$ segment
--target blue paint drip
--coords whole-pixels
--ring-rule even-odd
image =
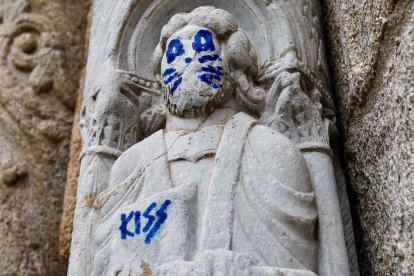
[[[168,75],[172,75],[171,74],[176,72],[176,69],[172,68],[169,68],[164,71],[162,76],[164,77]]]
[[[188,57],[186,59],[185,57],[185,61],[188,65],[192,60],[192,58]]]
[[[135,234],[139,235],[140,233],[141,224],[140,217],[141,214],[140,211],[136,211],[135,214]]]
[[[119,229],[121,233],[121,239],[125,239],[124,240],[128,237],[126,236],[134,237],[134,233],[130,232],[127,228],[128,224],[132,219],[134,215],[134,211],[131,211],[129,215],[127,216],[123,212],[121,215],[121,224],[119,228]]]
[[[168,84],[175,79],[178,75],[178,74],[176,71],[174,74],[170,76],[165,80],[164,81],[164,85],[167,85]]]
[[[168,217],[168,215],[166,212],[166,210],[171,203],[171,202],[172,201],[167,199],[156,213],[157,217],[158,215],[158,219],[156,222],[154,226],[148,234],[146,238],[145,237],[145,242],[146,244],[150,244],[152,240],[152,239],[158,231],[163,223],[165,222]]]
[[[168,45],[166,52],[167,63],[169,64],[175,60],[178,57],[184,54],[185,52],[183,45],[180,39],[177,38],[170,41],[170,42]]]
[[[219,55],[205,55],[203,56],[198,59],[200,63],[204,63],[208,61],[215,61],[220,59]]]
[[[182,82],[182,77],[179,78],[179,79],[175,81],[171,89],[170,94],[173,95],[178,87]]]
[[[210,31],[206,30],[199,30],[195,36],[194,40],[192,44],[193,49],[198,53],[205,51],[213,51],[215,50],[215,46],[213,40],[213,35]]]
[[[152,215],[150,215],[150,212],[158,205],[155,202],[151,204],[143,214],[143,217],[148,219],[148,221],[144,228],[143,227],[143,232],[145,233],[149,231],[155,219],[156,218]]]

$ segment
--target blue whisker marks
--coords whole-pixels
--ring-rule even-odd
[[[171,89],[170,94],[173,95],[178,87],[182,82],[182,77],[181,77],[175,81]]]
[[[216,75],[210,74],[202,74],[197,77],[203,82],[206,83],[216,89],[221,88],[222,86],[220,83],[214,82],[217,81],[221,82],[221,77]]]
[[[224,75],[223,68],[224,67],[219,66],[215,66],[209,65],[206,67],[201,67],[202,71],[211,73],[219,76],[223,76]]]
[[[164,81],[164,85],[167,85],[168,84],[175,79],[178,75],[178,74],[176,71],[174,74],[170,76],[165,80]]]
[[[173,68],[169,68],[165,70],[162,75],[164,77],[168,75],[170,75],[176,72],[176,69]]]
[[[221,59],[219,56],[220,55],[205,55],[203,56],[198,59],[200,63],[204,63],[208,61],[215,61]]]

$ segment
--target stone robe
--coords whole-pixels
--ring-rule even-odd
[[[243,113],[238,113],[223,126],[209,126],[194,132],[185,132],[167,135],[161,130],[127,150],[116,162],[112,170],[109,191],[98,198],[94,206],[100,210],[101,222],[98,228],[95,243],[97,247],[93,271],[93,275],[138,275],[147,264],[153,273],[163,275],[315,275],[317,263],[317,246],[315,230],[317,215],[309,172],[303,156],[293,143],[282,135],[262,125],[257,125],[255,120]]]

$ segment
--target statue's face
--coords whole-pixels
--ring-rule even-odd
[[[218,105],[223,101],[225,97],[224,92],[228,82],[226,66],[222,56],[221,46],[217,39],[216,35],[209,29],[188,25],[177,32],[168,39],[162,61],[161,66],[161,79],[166,103],[169,110],[172,114],[185,117],[194,117],[202,113],[210,113]]]

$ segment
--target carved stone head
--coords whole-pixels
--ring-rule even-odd
[[[262,89],[253,88],[253,82],[256,78],[259,70],[257,59],[257,54],[245,32],[239,28],[235,19],[226,11],[205,6],[196,9],[189,13],[181,13],[173,16],[167,24],[162,28],[160,41],[154,52],[154,73],[160,82],[164,92],[164,101],[170,113],[182,117],[195,117],[201,114],[208,114],[227,101],[235,95],[241,106],[253,112],[257,112],[264,98]]]

